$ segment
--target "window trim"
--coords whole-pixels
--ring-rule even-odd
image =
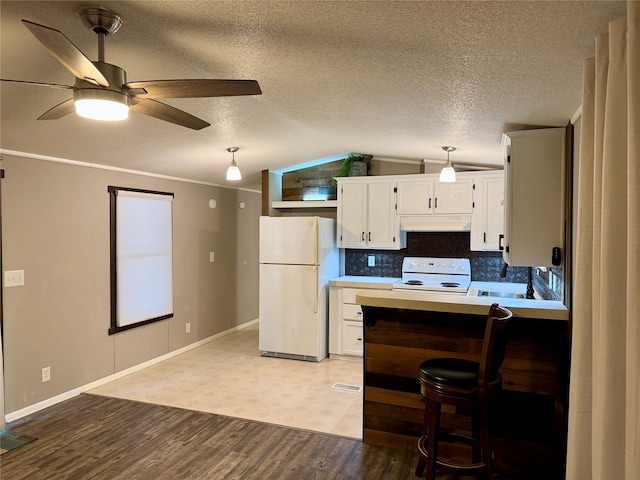
[[[174,317],[174,312],[157,317],[152,318],[124,326],[117,326],[117,281],[118,275],[117,254],[117,191],[125,191],[157,195],[164,195],[174,197],[173,193],[159,191],[139,189],[126,187],[108,186],[108,190],[110,198],[110,301],[111,307],[110,318],[110,327],[107,334],[111,335],[153,323]]]

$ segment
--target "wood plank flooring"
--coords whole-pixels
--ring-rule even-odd
[[[253,479],[288,480],[413,480],[417,454],[412,450],[366,445],[359,440],[218,415],[89,394],[83,394],[9,424],[8,428],[24,434],[36,436],[38,440],[0,456],[0,478],[15,480],[188,480],[249,480]],[[459,477],[439,476],[440,480],[453,480]]]
[[[199,412],[86,394],[71,399],[14,422],[9,427],[24,434],[37,436],[39,440],[1,456],[1,477],[14,480],[103,479],[116,480],[159,479],[323,479],[414,479],[416,453],[378,447],[370,447],[357,440]]]

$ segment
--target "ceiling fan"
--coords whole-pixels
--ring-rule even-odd
[[[85,26],[98,35],[98,61],[91,61],[63,34],[58,30],[22,19],[23,23],[54,57],[77,77],[74,86],[56,84],[4,79],[0,81],[11,82],[73,90],[73,97],[55,106],[40,116],[37,120],[51,120],[58,119],[75,111],[81,116],[103,120],[121,120],[127,117],[129,108],[140,113],[192,129],[199,130],[211,124],[183,111],[156,100],[158,98],[189,98],[252,95],[258,95],[262,93],[257,81],[253,80],[186,79],[172,80],[158,80],[127,82],[125,69],[104,62],[104,38],[117,32],[122,24],[121,16],[102,8],[88,8],[79,13]],[[101,109],[96,113],[96,106]]]

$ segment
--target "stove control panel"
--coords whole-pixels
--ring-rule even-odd
[[[459,258],[436,258],[414,257],[405,257],[403,261],[403,272],[426,273],[453,274],[470,275],[470,263],[469,259]]]

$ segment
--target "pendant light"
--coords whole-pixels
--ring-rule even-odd
[[[241,174],[240,170],[235,161],[235,152],[239,150],[239,147],[230,147],[225,149],[232,154],[232,161],[230,165],[227,170],[226,177],[227,180],[234,181],[241,180]]]
[[[449,157],[450,152],[455,151],[457,147],[447,146],[442,146],[442,149],[447,152],[447,160],[445,165],[440,174],[439,181],[445,183],[452,183],[456,181],[456,174]]]

